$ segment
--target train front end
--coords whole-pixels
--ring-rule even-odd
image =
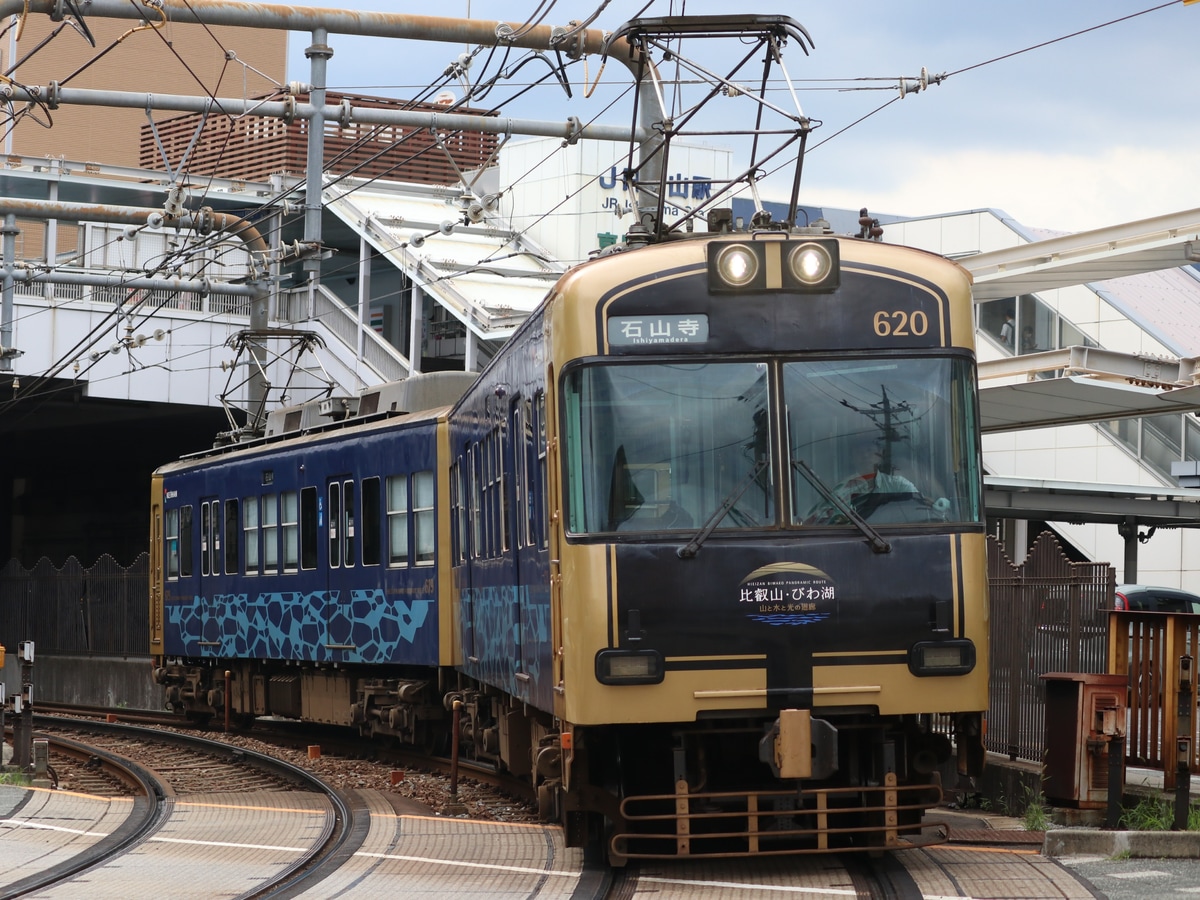
[[[604,819],[612,859],[816,852],[913,846],[939,837],[922,830],[922,813],[941,798],[939,773],[955,756],[964,775],[980,770],[988,664],[985,546],[969,275],[949,261],[920,251],[830,236],[772,233],[683,240],[595,261],[566,276],[546,317],[553,365],[558,528],[552,588],[555,623],[556,713],[562,721],[563,804],[569,831]]]

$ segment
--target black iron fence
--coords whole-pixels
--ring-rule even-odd
[[[34,640],[39,651],[72,652],[129,656],[148,655],[148,624],[149,556],[144,552],[127,568],[106,554],[86,569],[72,556],[60,568],[44,558],[29,570],[11,559],[0,572],[0,644],[14,651],[19,641]]]

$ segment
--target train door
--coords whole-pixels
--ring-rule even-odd
[[[354,650],[352,592],[357,559],[357,499],[354,479],[348,475],[341,475],[326,480],[326,500],[327,526],[325,535],[327,558],[327,584],[328,594],[325,649],[327,659],[336,661],[345,660],[347,653]]]
[[[214,497],[201,499],[199,537],[200,551],[201,617],[201,639],[199,643],[203,651],[213,652],[220,646],[221,622],[221,611],[219,604],[223,563],[223,551],[222,532],[223,518],[220,499]]]

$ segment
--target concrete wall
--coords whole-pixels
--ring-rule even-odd
[[[164,688],[152,682],[150,657],[96,657],[46,654],[37,653],[33,668],[33,704],[35,712],[39,701],[133,709],[160,710],[164,708]],[[21,672],[14,648],[7,653],[2,675],[11,709],[11,699],[21,691]]]

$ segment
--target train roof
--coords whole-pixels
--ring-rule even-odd
[[[356,395],[324,398],[276,410],[268,414],[265,435],[247,440],[225,441],[162,466],[156,471],[164,473],[210,461],[252,455],[321,442],[341,437],[349,430],[361,433],[437,421],[445,417],[453,404],[478,377],[477,373],[459,372],[436,372],[415,375],[403,380],[365,388]]]

